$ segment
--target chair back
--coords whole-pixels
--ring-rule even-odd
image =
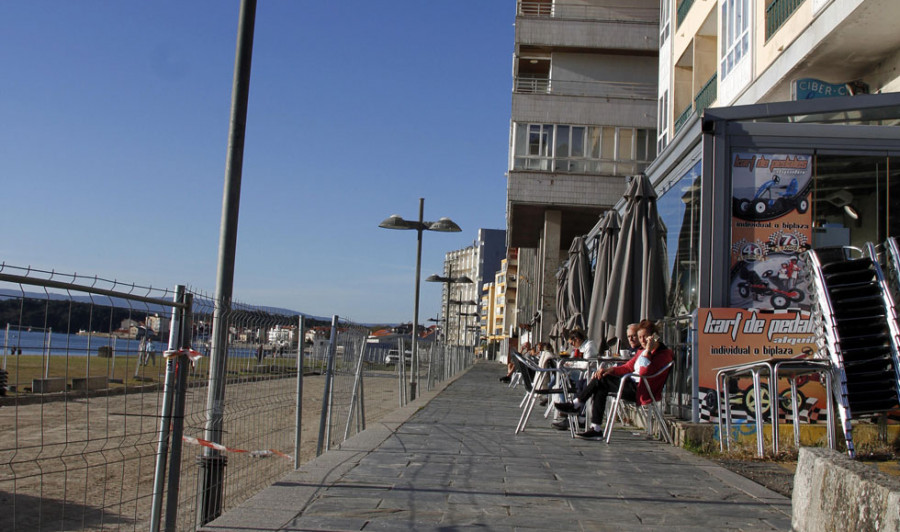
[[[518,371],[522,377],[522,382],[528,392],[532,392],[535,375],[535,372],[529,365],[520,353],[513,351],[513,360],[516,371]]]
[[[647,375],[641,380],[644,385],[648,387],[649,392],[654,401],[660,401],[672,367],[675,363],[674,358],[653,375]],[[656,389],[650,388],[650,379],[655,379],[659,377],[657,381]]]

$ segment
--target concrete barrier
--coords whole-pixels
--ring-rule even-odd
[[[792,501],[792,529],[799,532],[853,531],[900,531],[900,480],[881,473],[874,468],[850,459],[845,455],[825,448],[804,448],[800,449],[797,469],[795,474]]]
[[[72,378],[72,390],[82,391],[99,390],[108,389],[108,377],[104,376],[92,376],[94,377],[76,378]]]
[[[61,392],[67,390],[66,379],[61,377],[59,378],[33,379],[32,384],[32,393],[48,393]]]

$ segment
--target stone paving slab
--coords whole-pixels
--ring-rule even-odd
[[[692,454],[625,429],[614,431],[611,444],[569,438],[568,432],[554,430],[536,408],[525,432],[513,435],[523,391],[497,383],[506,366],[482,361],[467,372],[433,390],[341,446],[327,452],[204,527],[208,531],[286,530],[445,531],[468,529],[523,531],[528,530],[602,530],[630,531],[791,530],[791,500]]]

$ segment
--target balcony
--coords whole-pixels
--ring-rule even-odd
[[[680,26],[683,21],[686,17],[692,6],[694,4],[694,0],[684,0],[677,6],[676,17],[676,28]]]
[[[657,96],[657,88],[656,84],[646,83],[600,81],[587,82],[579,81],[555,80],[526,76],[518,76],[515,81],[515,92],[519,94],[551,94],[568,96],[637,99],[655,101]]]
[[[767,7],[765,13],[765,39],[768,40],[784,23],[805,0],[773,0]]]
[[[697,115],[701,116],[704,110],[717,100],[717,74],[714,74],[703,86],[694,99],[694,108]]]
[[[684,125],[692,114],[693,110],[693,105],[689,104],[676,119],[674,123],[674,133],[677,134],[678,132]]]
[[[618,7],[588,5],[582,3],[553,2],[548,0],[540,1],[529,1],[523,0],[518,2],[517,15],[521,17],[550,18],[591,21],[644,22],[654,19],[658,20],[658,9],[652,8]]]

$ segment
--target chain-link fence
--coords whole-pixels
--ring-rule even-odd
[[[423,342],[418,345],[418,372],[413,377],[411,359],[391,360],[390,351],[407,352],[409,345],[369,343],[369,330],[334,316],[330,321],[312,319],[291,311],[233,303],[216,310],[214,300],[195,290],[163,290],[96,278],[4,266],[0,268],[0,476],[0,530],[191,529],[248,498],[295,467],[337,445],[408,401],[411,381],[424,391],[472,364],[471,350]],[[215,347],[216,320],[221,320],[225,349]]]

